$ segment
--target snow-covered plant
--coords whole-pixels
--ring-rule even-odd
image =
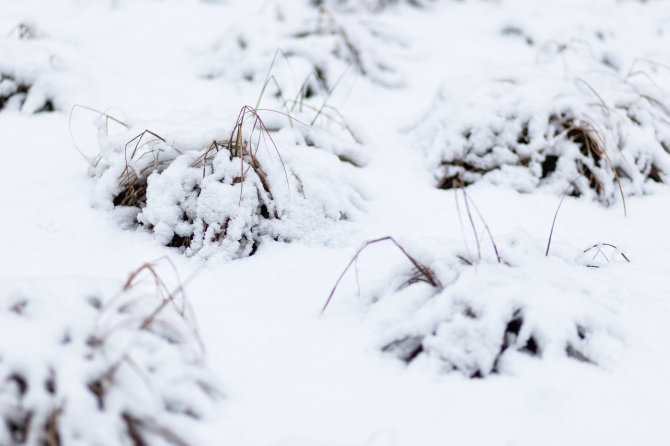
[[[0,52],[0,111],[4,109],[19,110],[28,113],[50,112],[56,110],[63,101],[62,93],[58,87],[62,87],[73,82],[65,78],[64,74],[68,64],[74,62],[66,49],[60,47],[47,39],[41,39],[41,33],[35,25],[24,23],[19,23],[5,36],[0,37],[0,44],[3,48]]]
[[[393,5],[404,3],[417,7],[424,6],[432,0],[311,0],[311,4],[318,7],[325,7],[334,10],[357,13],[369,11],[376,12],[381,11]]]
[[[12,70],[4,70],[0,67],[0,110],[4,109],[21,110],[28,110],[33,113],[48,112],[54,110],[54,105],[51,99],[47,97],[36,98],[35,96],[31,96],[31,91],[35,80],[19,75],[15,75]],[[38,93],[37,96],[46,96]]]
[[[522,70],[507,77],[476,79],[465,88],[460,84],[457,91],[446,85],[432,106],[430,113],[416,130],[417,138],[428,155],[439,188],[451,188],[462,183],[469,184],[482,180],[528,192],[540,187],[561,194],[566,191],[573,196],[585,195],[606,204],[612,204],[618,195],[644,194],[654,189],[651,183],[666,183],[670,172],[670,110],[664,105],[668,98],[662,89],[654,84],[627,76],[623,78],[610,72],[585,73],[585,77],[575,76],[557,76],[544,69],[535,69],[526,74]]]
[[[303,236],[329,223],[350,218],[362,203],[353,183],[353,160],[360,159],[350,144],[339,145],[326,135],[296,122],[280,113],[268,112],[277,115],[279,130],[269,128],[256,109],[245,106],[240,112],[231,132],[197,148],[181,148],[178,139],[159,136],[156,132],[142,132],[124,144],[122,138],[137,130],[131,129],[122,134],[103,140],[103,150],[93,172],[98,178],[95,195],[96,204],[101,207],[128,209],[135,223],[152,232],[160,243],[181,249],[188,255],[199,252],[204,256],[221,251],[232,257],[252,255],[263,240],[289,241]]]
[[[355,73],[375,83],[387,86],[397,86],[403,82],[392,61],[398,56],[394,53],[403,45],[398,32],[389,30],[388,26],[377,22],[373,16],[341,13],[326,7],[314,8],[307,5],[296,4],[288,7],[281,3],[266,6],[262,14],[248,17],[226,32],[215,50],[215,63],[208,71],[208,77],[221,77],[232,80],[263,81],[266,75],[268,62],[279,49],[285,58],[273,70],[281,85],[306,84],[310,90],[309,94],[324,96],[334,88],[339,78],[349,69]]]
[[[391,242],[401,251],[406,260],[360,297],[368,306],[366,318],[377,334],[376,345],[381,351],[389,353],[408,363],[418,360],[430,364],[442,372],[457,371],[469,377],[480,377],[513,370],[516,364],[530,357],[552,361],[567,358],[594,365],[608,363],[617,340],[616,311],[604,316],[601,307],[609,302],[616,291],[608,287],[593,286],[593,268],[628,262],[628,257],[611,244],[597,244],[575,259],[564,256],[541,257],[542,253],[516,239],[505,246],[505,261],[498,254],[498,248],[492,243],[496,256],[470,259],[462,255],[446,256],[440,253],[427,251],[418,256],[407,250],[390,236],[366,243],[356,254],[336,284],[323,309],[327,309],[342,278],[366,247],[377,242]],[[607,261],[586,257],[597,251],[611,248],[615,251],[601,254]],[[433,258],[426,263],[420,258]]]
[[[8,36],[22,40],[36,39],[42,36],[42,33],[34,23],[26,22],[19,23],[9,32]]]
[[[0,325],[3,334],[0,338],[0,445],[114,445],[123,444],[146,445],[201,445],[200,426],[213,414],[222,395],[215,380],[204,365],[203,350],[191,315],[181,289],[169,290],[152,264],[146,264],[131,275],[119,293],[110,297],[58,294],[45,296],[20,293],[0,296]]]

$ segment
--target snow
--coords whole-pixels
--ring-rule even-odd
[[[461,1],[301,0],[256,2],[183,0],[27,1],[0,4],[0,140],[3,146],[0,245],[0,444],[52,444],[333,445],[665,445],[669,443],[670,371],[667,233],[670,121],[668,109],[670,8],[664,1]],[[91,382],[105,384],[103,409]],[[365,241],[394,237],[363,247]]]

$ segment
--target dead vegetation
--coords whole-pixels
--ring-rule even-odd
[[[50,347],[45,350],[34,347],[28,358],[18,350],[3,346],[0,362],[0,444],[12,445],[29,444],[48,446],[68,445],[76,440],[88,444],[101,444],[112,438],[135,445],[168,444],[182,446],[200,444],[193,436],[200,421],[223,396],[203,365],[204,351],[191,316],[182,285],[177,278],[174,288],[167,285],[158,269],[169,260],[161,260],[143,265],[132,273],[119,293],[110,299],[92,297],[71,300],[65,323],[56,325],[56,331],[42,330],[43,335],[55,336],[35,341]],[[34,324],[44,324],[48,329],[50,313],[41,311],[48,302],[28,297],[16,302],[4,300],[1,306],[10,308],[10,312],[0,312],[3,325],[15,327],[17,335],[37,332]],[[81,423],[81,412],[87,412],[87,423]]]
[[[191,163],[189,167],[202,169],[202,178],[211,173],[213,159],[221,150],[226,152],[230,160],[237,159],[240,166],[239,175],[233,178],[233,184],[243,183],[250,170],[256,175],[271,200],[272,192],[267,179],[267,174],[255,155],[261,147],[261,141],[271,143],[283,165],[280,154],[269,131],[257,111],[249,106],[244,106],[241,110],[228,138],[224,140],[214,141]],[[182,152],[178,149],[165,147],[165,139],[151,130],[146,129],[127,142],[124,148],[125,166],[119,178],[120,191],[113,199],[114,206],[129,206],[141,209],[146,206],[147,179],[154,172],[161,173]],[[249,135],[243,136],[243,131],[250,127]]]
[[[267,14],[264,20],[250,17],[242,21],[221,38],[215,62],[206,76],[212,80],[222,76],[256,83],[263,82],[265,73],[254,54],[261,54],[268,61],[276,50],[280,51],[285,59],[275,73],[279,84],[294,85],[297,92],[301,83],[306,80],[304,94],[306,99],[318,99],[334,88],[341,73],[348,71],[373,83],[389,87],[402,86],[403,78],[392,61],[405,45],[401,30],[389,30],[388,23],[380,24],[370,12],[377,8],[373,5],[366,6],[354,5],[354,9],[329,1],[289,8],[279,3],[271,12],[269,7],[263,14]]]
[[[391,236],[387,236],[381,238],[368,241],[363,244],[354,255],[337,280],[320,313],[324,313],[335,293],[340,282],[350,268],[356,261],[361,253],[369,246],[378,243],[388,241],[398,248],[402,253],[414,266],[414,271],[409,279],[405,283],[406,286],[419,281],[424,281],[434,287],[439,288],[443,287],[431,269],[417,260],[412,256]]]
[[[368,78],[375,83],[388,87],[395,87],[402,84],[402,80],[387,58],[381,57],[377,52],[381,45],[392,43],[397,45],[401,43],[397,36],[371,21],[357,21],[348,16],[341,16],[333,12],[328,7],[320,7],[312,29],[306,29],[295,34],[295,38],[331,42],[331,53],[362,76]],[[327,77],[332,75],[316,65],[315,70],[321,83],[328,90],[334,86],[334,82]],[[298,42],[296,46],[300,47],[302,43]]]
[[[21,110],[24,105],[32,87],[31,83],[24,80],[19,79],[12,75],[6,73],[0,72],[0,111],[6,109]],[[34,113],[53,112],[55,108],[53,101],[48,98],[44,100],[43,104],[35,109]]]
[[[629,75],[621,80],[611,75],[587,80],[575,76],[572,83],[513,78],[497,80],[480,86],[482,90],[468,105],[472,118],[465,117],[464,123],[454,127],[441,118],[430,118],[431,123],[419,125],[421,129],[432,129],[435,142],[431,147],[439,164],[436,170],[436,187],[450,189],[459,186],[461,181],[467,186],[483,179],[497,185],[508,185],[522,192],[531,192],[537,188],[546,188],[558,192],[566,189],[569,196],[590,198],[608,206],[621,201],[625,214],[625,196],[645,194],[655,185],[667,183],[670,158],[670,111],[663,105],[665,93],[653,84],[641,86],[633,82],[638,75]],[[525,105],[524,95],[538,96]]]
[[[138,126],[132,126],[104,112],[87,107],[81,109],[98,114],[98,142],[102,151],[95,157],[87,156],[73,140],[75,146],[89,163],[91,175],[97,177],[95,205],[116,210],[122,225],[152,232],[161,244],[179,249],[187,255],[201,254],[206,257],[219,252],[236,258],[253,255],[264,240],[289,241],[294,237],[290,229],[303,226],[293,223],[292,216],[322,219],[326,222],[344,220],[357,208],[356,194],[335,195],[334,190],[340,188],[339,175],[350,180],[350,172],[342,163],[359,166],[363,159],[358,152],[360,145],[347,143],[346,148],[340,151],[339,140],[288,113],[295,107],[299,110],[308,104],[284,102],[287,112],[258,108],[260,97],[256,107],[246,106],[241,108],[229,132],[204,143],[204,137],[196,144],[174,131],[168,134],[148,129],[137,131]],[[328,120],[327,96],[320,107],[312,109],[311,124],[321,117]],[[292,161],[290,165],[285,163],[285,155],[275,141],[277,134],[281,136]],[[114,121],[120,131],[110,136],[108,125]],[[270,127],[266,124],[268,115],[275,118]],[[306,163],[307,158],[315,161],[317,168]],[[265,87],[273,80],[269,73]],[[323,197],[315,191],[324,191]]]
[[[520,306],[499,316],[504,317],[503,330],[496,334],[492,327],[497,326],[497,320],[490,309],[486,311],[467,303],[467,299],[451,297],[453,286],[458,283],[464,270],[475,266],[467,259],[449,266],[455,279],[445,282],[435,273],[436,269],[419,261],[392,237],[384,237],[379,239],[368,241],[357,251],[341,274],[324,305],[322,314],[328,307],[344,275],[358,259],[362,251],[372,244],[387,241],[392,242],[413,265],[413,269],[404,275],[408,278],[396,289],[386,290],[386,295],[381,302],[388,298],[388,293],[400,293],[406,288],[421,282],[429,285],[431,289],[424,292],[423,303],[413,311],[418,313],[431,306],[430,301],[437,300],[448,302],[436,308],[442,308],[446,305],[449,309],[442,318],[437,318],[428,326],[407,324],[417,317],[415,313],[403,314],[395,324],[408,327],[404,329],[387,328],[388,333],[379,347],[381,351],[391,354],[408,364],[425,354],[443,364],[442,369],[446,371],[457,371],[471,378],[483,378],[489,375],[503,372],[502,363],[512,351],[540,359],[543,355],[544,344],[547,340],[537,336],[534,327],[528,331],[522,331],[527,321],[524,307]],[[574,336],[563,340],[565,346],[564,353],[566,357],[595,365],[586,348],[590,331],[586,326],[575,324]],[[535,327],[542,323],[531,319],[530,326]],[[603,244],[599,244],[589,250],[602,248]],[[439,269],[444,269],[445,265],[440,265]],[[496,349],[490,346],[497,343]],[[625,254],[619,253],[626,259]]]
[[[585,266],[592,268],[599,268],[598,259],[604,259],[604,262],[608,264],[615,260],[621,260],[621,259],[627,263],[631,262],[630,258],[621,250],[616,246],[610,243],[602,242],[601,243],[597,243],[589,247],[584,250],[584,255],[593,254],[590,262]]]
[[[346,12],[354,13],[363,11],[380,12],[390,7],[404,3],[416,7],[422,7],[430,3],[430,0],[357,0],[312,0],[311,4],[316,7],[325,8],[323,7]]]
[[[303,172],[314,183],[314,173],[308,168],[294,168],[295,164],[304,165],[302,160],[288,167],[274,137],[281,132],[291,149],[319,150],[300,158],[312,158],[336,168],[340,161],[360,168],[367,160],[361,152],[361,140],[345,120],[337,108],[328,103],[339,80],[326,91],[317,82],[317,75],[307,77],[294,97],[286,96],[274,72],[279,59],[288,62],[288,56],[278,49],[269,66],[255,106],[242,106],[228,134],[219,135],[205,143],[184,143],[181,135],[134,126],[107,113],[87,106],[75,105],[70,114],[70,133],[75,147],[89,163],[91,175],[97,178],[101,197],[97,204],[119,210],[125,226],[134,226],[153,232],[163,245],[178,248],[188,255],[202,252],[206,257],[214,252],[211,248],[225,246],[223,250],[234,257],[253,255],[263,239],[290,241],[292,207],[297,201],[311,217],[316,212],[329,219],[343,220],[348,218],[348,211],[332,211],[332,197],[320,204],[321,197],[312,196],[308,203],[307,193],[330,187],[329,183],[314,185],[304,183]],[[97,157],[86,155],[76,142],[72,127],[73,115],[79,109],[98,115],[98,143],[101,149]],[[264,95],[280,99],[278,109],[260,108]],[[332,123],[348,135],[344,141],[329,132]],[[110,135],[110,123],[115,123],[122,132]],[[334,173],[324,172],[324,178],[334,178]],[[349,208],[349,204],[338,198],[342,207]],[[321,93],[314,99],[315,89]],[[271,124],[266,124],[269,115]]]
[[[471,143],[473,136],[472,129],[463,133],[466,144],[463,157],[442,162],[443,176],[436,182],[439,189],[451,189],[460,185],[461,180],[466,186],[491,173],[499,170],[505,165],[525,168],[537,175],[537,179],[540,184],[551,182],[560,165],[563,170],[569,169],[575,172],[575,177],[571,179],[568,196],[578,197],[590,190],[599,201],[610,204],[613,200],[611,193],[613,186],[617,188],[625,210],[625,199],[620,176],[630,180],[629,165],[614,164],[608,153],[604,143],[605,139],[590,120],[577,118],[566,112],[550,115],[547,124],[547,133],[541,136],[549,143],[535,153],[527,155],[527,150],[508,146],[502,149],[515,158],[514,162],[501,164],[492,154],[502,148],[492,146],[476,153]],[[529,132],[529,121],[524,121],[515,141],[520,146],[529,146],[534,142]],[[658,166],[652,163],[643,174],[646,181],[663,182]],[[568,152],[563,144],[557,145],[558,141],[574,144],[578,152]],[[570,158],[569,165],[564,165],[564,158]]]
[[[189,187],[176,205],[182,207],[183,213],[182,221],[192,226],[199,225],[199,230],[192,230],[187,233],[174,232],[172,236],[163,240],[166,245],[184,250],[202,246],[204,240],[215,243],[228,238],[228,227],[234,216],[217,221],[199,219],[193,205],[200,197],[205,183],[215,178],[218,183],[232,187],[239,185],[238,207],[247,202],[248,193],[247,188],[256,192],[257,205],[251,211],[257,220],[271,220],[281,218],[274,204],[273,188],[263,163],[257,156],[259,150],[273,151],[281,166],[288,187],[288,172],[271,134],[257,110],[247,105],[241,109],[227,139],[213,140],[206,148],[196,151],[185,152],[167,143],[165,138],[152,130],[146,129],[127,141],[123,148],[123,165],[118,175],[112,179],[116,184],[111,200],[114,207],[137,209],[135,224],[152,231],[160,218],[153,219],[143,214],[148,204],[149,176],[159,176],[174,164],[176,159],[185,155],[189,160],[187,165],[180,167],[191,173],[192,180]],[[261,234],[253,229],[236,241],[241,245],[241,250],[247,255],[253,254],[257,248]],[[128,129],[127,124],[107,114],[87,107],[82,107],[97,114],[106,121],[113,120]],[[102,153],[91,164],[95,170],[102,158]],[[217,157],[227,157],[227,162],[223,164],[214,162]],[[227,166],[238,165],[236,172]]]
[[[455,192],[457,210],[467,253],[454,255],[458,261],[450,264],[428,264],[420,261],[392,237],[388,236],[365,242],[356,252],[338,278],[321,311],[325,312],[347,272],[358,262],[362,252],[372,245],[384,242],[391,242],[412,265],[412,270],[399,274],[406,279],[401,282],[388,278],[392,288],[374,292],[386,297],[372,299],[372,306],[387,305],[385,300],[394,300],[399,308],[413,308],[412,313],[397,314],[402,320],[391,323],[385,319],[383,325],[389,327],[396,325],[406,327],[399,330],[392,328],[387,329],[390,333],[380,347],[381,351],[390,353],[406,363],[410,363],[424,354],[428,355],[444,363],[443,369],[447,371],[458,371],[472,378],[482,378],[488,375],[503,372],[502,363],[512,351],[541,359],[548,340],[537,334],[536,329],[543,323],[531,317],[530,330],[522,330],[528,322],[525,306],[515,303],[512,311],[503,311],[504,321],[502,333],[490,332],[496,322],[495,310],[476,309],[476,297],[462,297],[462,288],[458,286],[464,272],[469,268],[477,268],[486,264],[488,273],[497,273],[492,265],[514,268],[501,254],[488,225],[461,182]],[[558,341],[563,343],[565,356],[582,362],[597,365],[596,361],[589,356],[587,345],[592,332],[585,324],[574,322],[574,336]],[[615,245],[608,243],[597,243],[583,251],[585,255],[589,254],[593,257],[582,264],[587,267],[596,268],[616,260],[630,261],[629,257]],[[420,304],[398,303],[402,299],[417,299],[403,294],[407,288],[418,283],[424,283],[430,286],[419,300]],[[470,254],[459,203],[461,197],[477,248],[476,254]],[[427,316],[422,308],[441,308],[444,316],[427,318],[433,321],[427,325],[406,325],[419,313],[424,312],[420,320],[425,320]],[[475,222],[473,209],[489,238],[493,256],[483,257],[478,226]],[[545,255],[548,256],[557,216],[564,198],[564,194],[554,216]],[[356,276],[357,290],[361,291],[357,272]],[[392,311],[388,306],[381,313],[386,314]],[[475,353],[479,350],[489,351],[485,354]],[[442,301],[440,305],[431,305],[435,301]],[[491,343],[498,345],[495,349],[491,349]],[[495,306],[492,301],[485,306]],[[486,276],[475,280],[487,280]]]

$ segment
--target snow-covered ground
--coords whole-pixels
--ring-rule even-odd
[[[666,236],[670,177],[670,4],[664,1],[578,0],[395,0],[201,0],[28,0],[0,2],[0,176],[5,193],[0,195],[0,445],[339,445],[670,445],[670,324],[670,238]]]

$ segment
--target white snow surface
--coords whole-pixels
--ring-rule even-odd
[[[235,0],[28,0],[0,3],[0,141],[3,147],[0,243],[0,446],[24,444],[179,445],[586,445],[670,445],[670,327],[669,240],[666,219],[670,202],[670,4],[663,1],[609,0],[464,0],[272,0],[260,2]],[[119,200],[130,171],[145,189],[139,202]],[[460,177],[468,188],[438,189],[441,180]],[[90,383],[106,384],[102,408]],[[597,146],[585,151],[583,134],[591,135]],[[246,153],[234,152],[238,129]]]

